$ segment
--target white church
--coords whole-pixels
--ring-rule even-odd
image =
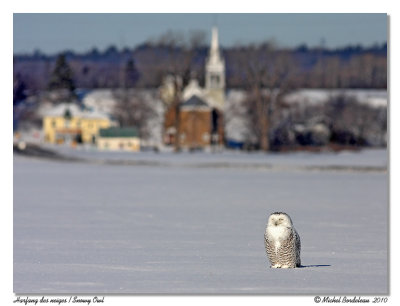
[[[225,62],[219,49],[218,32],[218,28],[214,27],[212,29],[211,44],[208,57],[206,61],[205,72],[205,88],[201,88],[197,80],[193,78],[183,92],[183,100],[187,100],[195,95],[207,102],[210,107],[223,111],[225,102],[225,91],[226,87],[225,76]]]
[[[176,122],[176,110],[173,105],[167,110],[165,116],[163,137],[165,145],[174,145],[178,134],[180,147],[190,149],[203,149],[215,145],[223,145],[224,137],[224,120],[226,83],[225,80],[225,62],[219,48],[218,31],[215,26],[212,31],[210,48],[205,67],[205,88],[200,87],[198,80],[194,78],[190,80],[188,85],[183,89],[182,94],[179,115],[179,133],[177,133]],[[169,88],[173,88],[172,83]]]

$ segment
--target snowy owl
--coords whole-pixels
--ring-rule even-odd
[[[293,268],[301,266],[300,253],[301,246],[300,237],[294,227],[290,216],[282,212],[274,212],[269,217],[264,236],[265,248],[272,268]]]

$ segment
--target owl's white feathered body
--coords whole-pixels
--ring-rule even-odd
[[[286,213],[276,212],[269,216],[268,222],[264,236],[265,248],[272,268],[293,268],[301,266],[300,254],[301,248],[300,237],[293,225],[291,218]]]

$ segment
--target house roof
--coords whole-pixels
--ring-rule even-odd
[[[64,117],[67,112],[72,117],[88,118],[97,119],[108,119],[107,115],[98,111],[87,111],[81,110],[81,109],[78,105],[71,103],[62,103],[55,106],[48,110],[44,113],[45,116],[58,117]]]
[[[196,95],[193,95],[190,99],[186,100],[182,105],[182,107],[205,107],[209,108],[208,104]]]
[[[111,128],[101,129],[99,130],[100,137],[110,138],[131,137],[139,137],[139,134],[137,128],[133,127],[109,127]]]

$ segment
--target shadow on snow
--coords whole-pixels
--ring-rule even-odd
[[[332,265],[302,265],[296,268],[303,268],[318,267],[329,267]]]

